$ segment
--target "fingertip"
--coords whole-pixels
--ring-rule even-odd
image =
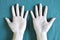
[[[14,5],[12,5],[12,8],[14,8]]]
[[[5,19],[9,25],[10,22],[11,23],[9,19],[9,18],[6,17]]]
[[[29,12],[29,10],[26,11]]]
[[[53,18],[53,20],[56,20],[56,18]]]
[[[27,9],[26,14],[27,16],[29,11]]]
[[[52,18],[50,22],[52,24],[55,20],[57,18]]]
[[[15,5],[20,5],[18,3]]]
[[[34,6],[37,7],[37,5]]]
[[[37,10],[37,5],[35,5],[35,9]]]
[[[32,9],[31,12],[30,10],[31,14],[33,13]]]
[[[48,11],[48,6],[47,5],[45,6]]]
[[[24,8],[24,5],[21,7]]]
[[[32,10],[29,11],[32,12]]]
[[[6,16],[5,20],[8,22],[9,20]]]
[[[5,21],[6,20],[9,18],[5,17]]]
[[[27,9],[27,15],[29,11]]]
[[[42,3],[40,3],[40,6],[42,6]]]
[[[17,7],[20,5],[17,3],[16,6]]]

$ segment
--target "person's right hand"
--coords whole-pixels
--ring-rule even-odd
[[[9,20],[9,18],[5,18],[7,22],[13,33],[15,33],[16,35],[18,35],[18,38],[14,40],[19,40],[18,38],[19,38],[19,36],[21,36],[22,35],[23,36],[24,33],[26,28],[26,24],[27,24],[26,18],[27,19],[27,16],[28,16],[28,11],[25,13],[26,14],[25,17],[23,18],[24,15],[24,6],[22,6],[21,12],[19,12],[19,5],[18,4],[16,5],[16,13],[15,12],[14,6],[12,6],[12,15],[13,15],[13,21],[12,22]],[[20,14],[21,14],[21,15]],[[21,40],[21,39],[20,40]]]

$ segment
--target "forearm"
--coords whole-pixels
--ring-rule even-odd
[[[13,33],[13,39],[11,40],[23,40],[23,34],[21,33]]]
[[[41,33],[43,32],[39,33],[41,32],[37,33],[36,32],[37,40],[47,40],[47,33]]]

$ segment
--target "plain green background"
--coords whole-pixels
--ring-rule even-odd
[[[34,6],[40,3],[42,3],[43,6],[47,5],[49,9],[48,8],[48,13],[47,18],[57,17],[56,18],[56,19],[48,33],[48,40],[60,40],[60,0],[0,0],[0,40],[12,40],[13,34],[6,22],[4,18],[7,17],[11,19],[12,18],[11,11],[11,6],[17,4],[15,3],[19,3],[20,7],[23,5],[25,6],[25,11],[28,10],[34,10]],[[32,20],[30,14],[30,12],[27,19],[28,24],[27,22],[27,26],[24,36],[24,40],[36,40],[36,36],[35,32],[33,28]]]

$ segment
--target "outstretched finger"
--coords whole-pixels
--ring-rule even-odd
[[[6,17],[5,20],[6,20],[9,25],[11,22],[9,19],[9,18]]]
[[[12,16],[16,16],[15,14],[15,10],[13,5],[12,7]]]
[[[16,13],[18,17],[19,15],[19,4],[17,2],[16,9]]]
[[[34,15],[32,11],[30,11],[31,13],[32,18],[35,19]]]
[[[24,6],[22,6],[21,13],[22,18],[24,14]]]
[[[46,19],[47,16],[48,6],[46,6],[45,8],[44,15]]]
[[[35,9],[36,18],[38,15],[38,8],[36,4]]]
[[[52,18],[49,23],[52,25],[56,18]]]
[[[39,13],[41,17],[42,15],[42,4],[40,2],[39,7]]]
[[[27,12],[25,14],[25,19],[27,19],[28,13],[28,9]]]

